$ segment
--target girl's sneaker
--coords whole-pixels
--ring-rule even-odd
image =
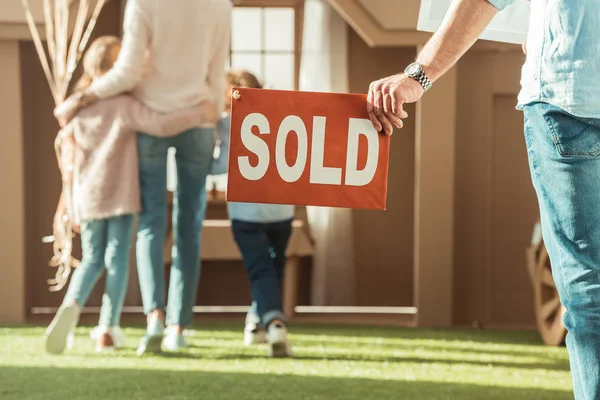
[[[112,338],[114,342],[114,349],[120,349],[125,347],[125,337],[123,332],[120,326],[115,326],[110,328]],[[90,338],[93,340],[98,340],[99,336],[107,329],[99,325],[90,332]]]
[[[155,315],[152,315],[148,321],[146,333],[142,338],[138,347],[137,353],[138,357],[147,354],[158,354],[162,352],[162,343],[164,336],[165,325],[163,321]]]
[[[59,354],[63,353],[67,345],[69,335],[77,324],[81,309],[77,304],[73,303],[71,304],[63,304],[58,310],[56,315],[46,331],[45,344],[46,351],[51,354]]]
[[[270,356],[276,358],[284,358],[291,357],[292,353],[291,348],[288,342],[287,333],[287,329],[285,325],[279,322],[274,322],[269,325],[268,330],[268,340],[270,347]]]
[[[96,340],[96,353],[114,352],[116,346],[115,341],[113,337],[113,333],[111,328],[101,327],[98,330]]]
[[[263,329],[261,329],[258,325],[253,323],[248,323],[250,324],[246,324],[244,331],[244,346],[249,346],[268,343],[267,336],[267,332]]]

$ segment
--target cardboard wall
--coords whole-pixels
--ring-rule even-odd
[[[517,48],[509,52],[487,51],[470,51],[458,65],[458,88],[455,100],[457,109],[457,130],[455,164],[455,193],[453,274],[454,278],[454,324],[506,327],[530,327],[534,325],[532,291],[525,267],[525,254],[538,213],[535,195],[530,181],[523,135],[523,116],[515,107],[519,87],[520,68],[524,57]],[[388,210],[383,213],[354,210],[356,256],[355,271],[357,286],[356,305],[413,306],[413,279],[414,133],[414,107],[408,109],[410,116],[403,131],[396,132],[392,138],[388,202]],[[371,81],[400,71],[415,57],[416,48],[369,48],[356,33],[351,31],[349,49],[350,88],[352,92],[364,93]]]
[[[527,162],[522,135],[522,115],[513,109],[518,91],[519,71],[523,56],[517,52],[482,51],[469,53],[458,67],[458,89],[456,99],[457,115],[454,252],[454,323],[461,325],[477,322],[489,326],[533,326],[532,292],[525,270],[525,250],[538,212],[527,169]],[[7,116],[18,115],[5,125],[11,135],[2,134],[1,162],[13,160],[18,165],[2,176],[2,187],[17,191],[14,204],[5,202],[1,222],[17,226],[13,233],[3,235],[2,264],[16,266],[5,269],[3,282],[12,282],[0,291],[11,298],[28,296],[27,306],[57,306],[64,293],[50,294],[44,281],[54,273],[46,264],[51,255],[51,246],[42,244],[39,238],[48,234],[60,186],[52,145],[57,128],[51,113],[52,100],[32,45],[28,42],[0,42],[0,71],[14,78],[1,80],[3,93],[12,93],[17,100],[22,95],[22,118],[12,102],[4,110]],[[348,306],[413,306],[413,226],[415,158],[415,107],[407,106],[409,118],[404,129],[395,133],[392,139],[388,203],[388,210],[384,212],[353,210],[355,252],[353,268],[356,285],[355,296]],[[350,29],[348,56],[350,92],[365,93],[371,81],[398,72],[415,58],[416,47],[371,48]],[[244,304],[249,301],[248,284],[241,264],[221,265],[206,263],[204,267],[199,296],[199,304]],[[110,2],[100,20],[97,33],[120,33],[120,8],[118,2]],[[25,306],[0,311],[0,322],[19,320],[25,312]],[[130,305],[139,303],[139,288],[132,272]],[[94,292],[90,304],[99,304],[99,289]],[[301,297],[308,300],[310,288],[304,284]],[[19,223],[24,214],[26,230],[19,232]],[[25,245],[26,258],[16,250]],[[221,217],[222,211],[217,208],[210,213]],[[27,282],[23,270],[17,266],[26,264]],[[24,181],[25,196],[18,197]]]
[[[411,115],[402,131],[396,131],[391,139],[387,211],[355,210],[353,215],[354,223],[356,300],[354,306],[413,306],[413,223],[414,187],[415,105],[408,105],[407,112]],[[408,65],[415,56],[417,49],[413,47],[399,48],[371,48],[351,29],[349,36],[348,65],[349,69],[350,91],[354,93],[367,93],[369,85],[372,81],[398,72],[404,65]]]

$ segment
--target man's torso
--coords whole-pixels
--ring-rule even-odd
[[[535,102],[546,102],[561,108],[575,116],[594,118],[600,118],[600,0],[531,0],[531,18],[527,46],[527,60],[523,68],[522,81],[522,90],[519,97],[520,106]]]

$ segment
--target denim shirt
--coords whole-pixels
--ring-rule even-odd
[[[227,205],[229,217],[232,220],[260,223],[268,223],[286,221],[294,218],[295,212],[294,206],[290,205],[261,204],[255,203],[248,203],[228,202]],[[230,127],[230,118],[228,115],[223,117],[217,126],[218,137],[221,142],[221,151],[219,155],[213,162],[223,167],[223,172],[226,172],[226,167],[228,164],[229,137]],[[220,167],[214,167],[215,171],[220,169]]]
[[[529,32],[527,42],[527,58],[522,70],[521,89],[518,108],[522,109],[525,105],[535,102],[545,102],[560,108],[571,114],[579,117],[600,118],[600,0],[532,0]],[[515,0],[487,0],[500,10],[515,2]]]

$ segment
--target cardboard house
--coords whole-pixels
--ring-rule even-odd
[[[409,116],[404,129],[393,134],[391,146],[387,211],[343,210],[307,210],[316,241],[315,251],[296,277],[298,296],[297,318],[306,320],[384,323],[413,326],[447,326],[534,327],[532,293],[525,265],[525,253],[537,215],[537,205],[528,172],[521,114],[515,108],[523,55],[520,46],[480,40],[451,71],[438,81],[419,104],[407,106]],[[63,293],[48,294],[45,279],[53,274],[46,265],[52,250],[39,239],[49,233],[60,183],[52,146],[57,127],[52,115],[52,101],[18,0],[3,0],[0,4],[0,181],[2,192],[0,212],[0,323],[24,322],[37,312],[59,306]],[[371,81],[400,72],[409,64],[431,35],[416,30],[420,0],[323,0],[320,6],[327,5],[309,19],[317,0],[236,0],[236,8],[292,9],[294,23],[292,78],[277,77],[302,89],[311,89],[315,79],[327,78],[330,90],[366,93]],[[244,305],[248,300],[248,285],[239,261],[208,260],[204,263],[198,306]],[[95,34],[120,34],[125,0],[109,0],[100,18]],[[237,49],[232,46],[232,63],[264,63],[256,70],[269,69],[269,49]],[[224,204],[216,200],[209,205],[209,220],[226,221]],[[309,62],[314,49],[312,63],[329,56],[327,68],[316,67],[316,74],[302,65]],[[128,305],[135,308],[137,282],[132,278]],[[234,17],[234,28],[254,15],[251,10]],[[41,17],[42,0],[30,0],[36,14]],[[276,17],[277,13],[263,14],[261,22]],[[203,236],[212,235],[209,226]],[[311,50],[310,43],[320,43]]]

